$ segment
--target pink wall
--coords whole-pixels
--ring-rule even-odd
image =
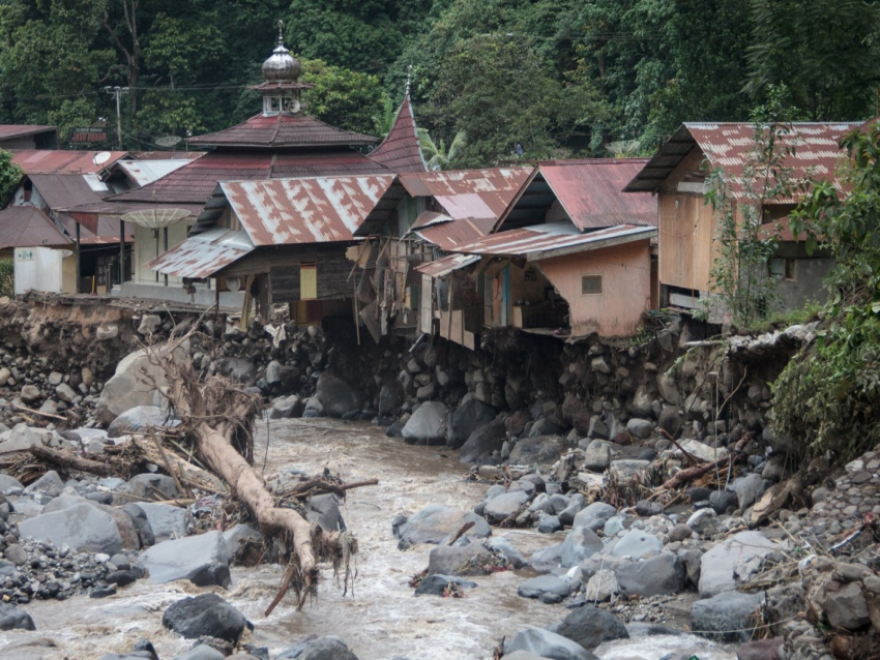
[[[634,335],[641,323],[641,314],[650,308],[650,254],[649,241],[645,240],[579,254],[538,261],[543,272],[569,304],[573,335],[581,335],[597,332],[602,336],[610,337]],[[583,275],[602,275],[603,290],[601,294],[582,294],[582,279]]]

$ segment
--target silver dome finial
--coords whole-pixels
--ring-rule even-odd
[[[279,31],[278,44],[274,50],[272,55],[264,62],[262,69],[265,80],[269,82],[296,82],[300,73],[301,67],[299,62],[295,58],[291,56],[289,51],[283,44],[283,21],[279,20],[277,23]]]
[[[283,20],[278,19],[277,23],[279,32],[278,40],[278,44],[279,46],[283,46],[283,24],[284,26]]]

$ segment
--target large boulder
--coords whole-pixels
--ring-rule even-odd
[[[663,547],[663,543],[656,536],[640,530],[631,530],[618,539],[611,550],[611,554],[616,557],[639,559],[649,555],[659,553]]]
[[[578,512],[574,517],[572,525],[575,528],[586,528],[595,531],[603,529],[607,520],[616,515],[617,511],[612,505],[602,502],[594,502]]]
[[[334,494],[323,494],[309,497],[306,503],[306,516],[309,522],[316,522],[324,531],[343,531],[347,528],[340,510],[338,500]]]
[[[495,408],[475,398],[466,399],[451,415],[447,433],[447,446],[453,449],[460,448],[471,436],[477,430],[493,421],[497,414]]]
[[[87,504],[78,504],[59,511],[39,515],[19,523],[19,533],[22,538],[32,538],[36,540],[49,542],[58,547],[66,544],[75,551],[87,551],[104,553],[112,555],[123,550],[123,540],[114,518],[107,513]]]
[[[701,598],[708,598],[736,589],[736,577],[746,575],[758,569],[766,556],[780,548],[762,533],[755,531],[743,531],[717,545],[701,556],[699,590]]]
[[[168,412],[158,406],[148,405],[134,407],[124,412],[112,421],[107,430],[108,438],[117,438],[121,436],[147,432],[154,428],[174,427],[180,424],[179,420],[170,419]]]
[[[0,602],[0,630],[24,629],[32,631],[36,629],[34,622],[30,615],[25,611],[10,603]]]
[[[247,359],[234,357],[226,357],[217,361],[215,365],[215,369],[218,374],[234,382],[247,386],[253,384],[257,374],[257,368],[255,364]]]
[[[429,554],[428,575],[437,574],[452,576],[469,573],[473,574],[468,568],[474,561],[489,561],[493,558],[491,552],[478,543],[470,543],[464,546],[451,546],[441,545],[432,549]]]
[[[670,595],[679,593],[684,589],[686,577],[686,568],[678,556],[670,552],[662,552],[657,555],[641,561],[632,561],[624,560],[614,567],[620,589],[620,593],[625,596],[650,597],[660,595]]]
[[[126,411],[139,406],[160,405],[166,401],[157,390],[168,386],[165,370],[147,355],[147,348],[126,356],[117,366],[114,376],[105,383],[96,406],[96,414],[100,422],[107,425]],[[166,345],[156,345],[149,349],[160,356],[164,356],[171,349]],[[175,360],[189,360],[187,352],[182,346],[174,351]]]
[[[603,547],[602,540],[591,530],[585,527],[572,529],[566,537],[562,544],[560,551],[560,561],[562,566],[569,568],[577,565],[594,554],[602,551]]]
[[[508,462],[513,465],[548,465],[555,462],[565,447],[562,438],[555,436],[540,436],[520,439],[513,447]]]
[[[157,493],[166,499],[175,499],[181,495],[173,479],[166,475],[143,473],[134,476],[129,481],[122,484],[114,490],[114,503],[123,504],[139,501],[150,501],[156,499]]]
[[[228,561],[230,554],[224,535],[218,531],[212,531],[201,535],[166,541],[155,545],[140,554],[139,563],[149,574],[149,578],[156,583],[164,583],[180,580],[189,580],[199,586],[218,585],[228,589],[231,583]]]
[[[517,513],[523,506],[527,504],[530,498],[526,491],[521,490],[506,492],[491,499],[484,505],[483,514],[491,523],[500,523],[512,515]]]
[[[477,583],[458,576],[444,575],[434,573],[423,578],[414,592],[414,596],[420,596],[429,595],[441,597],[448,595],[448,590],[453,589],[458,592],[465,589],[472,589],[478,587]]]
[[[491,457],[494,452],[501,450],[506,438],[505,420],[498,418],[476,429],[469,437],[461,448],[460,457],[461,462],[476,462]]]
[[[763,600],[763,594],[747,594],[739,592],[719,593],[711,598],[694,602],[691,607],[691,628],[704,636],[724,642],[745,642],[751,639],[759,624],[756,618]]]
[[[409,444],[420,445],[437,445],[445,443],[448,417],[448,408],[444,403],[437,401],[429,401],[422,404],[413,414],[402,430],[402,435],[405,442]]]
[[[398,381],[392,379],[385,383],[380,390],[379,399],[379,408],[378,412],[381,417],[385,417],[396,414],[404,404],[406,400],[406,394],[402,384]]]
[[[361,408],[361,398],[358,392],[332,367],[322,372],[317,383],[315,396],[321,404],[324,415],[332,417],[342,417]]]
[[[154,543],[161,542],[177,538],[182,538],[186,535],[188,527],[191,522],[192,516],[186,509],[159,503],[142,502],[136,505],[144,512],[154,537]]]
[[[491,529],[487,521],[475,513],[456,510],[440,505],[429,505],[410,518],[399,520],[395,526],[394,531],[395,537],[399,539],[399,547],[403,549],[422,543],[438,544],[443,542],[451,536],[459,531],[464,524],[471,521],[475,523],[473,527],[468,530],[465,535],[476,538],[484,538],[491,535]]]
[[[570,612],[556,630],[557,633],[575,642],[584,648],[592,650],[604,642],[609,641],[628,638],[629,634],[625,625],[611,613],[590,605],[585,605]]]
[[[577,643],[563,636],[541,628],[533,627],[519,632],[504,643],[504,652],[505,656],[516,651],[525,651],[533,653],[542,658],[553,660],[597,660],[596,656]]]
[[[326,636],[308,640],[284,650],[276,657],[281,660],[359,660],[340,637],[332,636]]]
[[[217,594],[209,593],[192,598],[188,597],[174,603],[164,613],[162,619],[163,626],[189,639],[205,637],[224,639],[234,644],[237,643],[248,623],[243,614]]]
[[[542,600],[543,602],[554,603],[561,602],[580,586],[568,576],[542,575],[524,581],[518,586],[517,594],[522,597]]]

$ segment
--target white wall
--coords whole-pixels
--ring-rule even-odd
[[[135,231],[134,260],[132,266],[132,278],[135,283],[141,284],[164,285],[164,276],[160,274],[157,283],[156,272],[144,266],[157,257],[156,239],[153,230],[135,225]],[[188,231],[194,220],[177,222],[168,228],[168,248],[170,249],[183,242],[187,237]],[[182,286],[182,279],[175,276],[168,276],[168,286],[178,287]],[[159,254],[164,253],[164,231],[159,229]]]
[[[15,295],[22,294],[30,290],[58,293],[63,292],[63,258],[75,259],[72,251],[40,247],[33,248],[16,248],[14,261],[15,277]]]

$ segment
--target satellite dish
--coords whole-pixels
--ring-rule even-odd
[[[120,216],[123,221],[132,223],[139,226],[151,229],[160,229],[177,223],[184,219],[192,216],[191,212],[183,209],[170,209],[148,209],[133,211]]]
[[[226,278],[226,283],[227,289],[231,292],[236,292],[240,290],[241,286],[241,281],[239,277],[233,277],[235,276]]]
[[[103,151],[105,152],[100,152],[95,155],[92,162],[96,165],[102,165],[110,160],[112,156],[111,152]]]
[[[175,146],[182,141],[182,137],[175,135],[168,135],[155,138],[155,143],[159,146],[167,148],[170,148]]]

